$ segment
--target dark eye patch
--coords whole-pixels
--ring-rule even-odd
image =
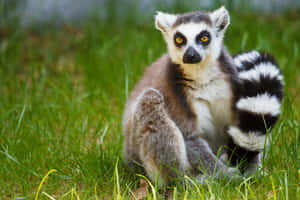
[[[181,47],[187,43],[187,40],[185,36],[179,32],[176,32],[174,36],[174,43],[177,47]]]
[[[196,36],[196,43],[198,44],[202,44],[200,45],[206,46],[210,43],[211,39],[211,36],[209,32],[205,30],[201,32]]]

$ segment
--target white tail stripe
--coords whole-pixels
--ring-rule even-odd
[[[259,81],[261,75],[265,76],[269,76],[271,78],[276,78],[281,81],[283,80],[282,75],[281,77],[279,69],[276,66],[269,62],[264,62],[257,65],[253,69],[239,73],[239,78],[246,80],[254,80]]]
[[[240,68],[242,68],[243,67],[242,62],[245,61],[253,62],[255,60],[260,56],[260,53],[256,51],[250,51],[252,52],[244,53],[240,54],[235,57],[234,60],[235,64]]]
[[[273,116],[279,115],[280,113],[280,103],[278,99],[274,96],[270,96],[269,94],[265,93],[264,94],[255,96],[256,97],[251,97],[241,98],[236,104],[238,109],[251,112],[258,114],[269,114]]]
[[[266,136],[256,132],[252,132],[244,133],[238,128],[234,126],[231,126],[228,131],[229,134],[232,138],[235,144],[239,146],[248,150],[255,151],[261,150],[264,149]]]

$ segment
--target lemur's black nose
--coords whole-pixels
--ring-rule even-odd
[[[192,64],[199,63],[202,59],[200,55],[198,53],[193,47],[189,47],[186,51],[183,56],[183,62],[188,64]]]

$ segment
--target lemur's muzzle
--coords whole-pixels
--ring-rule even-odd
[[[189,47],[186,51],[183,56],[183,62],[188,64],[192,64],[199,63],[202,59],[200,55],[198,53],[193,47]]]

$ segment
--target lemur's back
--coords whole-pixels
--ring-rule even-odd
[[[160,85],[162,85],[164,81],[162,77],[165,73],[168,59],[168,55],[164,55],[158,60],[150,66],[147,67],[142,77],[139,81],[135,86],[130,95],[125,107],[123,118],[123,133],[125,137],[124,145],[125,159],[129,164],[131,159],[137,162],[141,161],[137,152],[138,150],[137,148],[138,144],[135,144],[134,134],[134,130],[133,118],[136,107],[138,102],[138,98],[146,88],[156,88]]]
[[[166,72],[168,61],[168,55],[166,54],[161,57],[155,62],[151,65],[146,68],[144,73],[141,79],[135,86],[131,93],[126,106],[126,111],[136,99],[141,92],[146,88],[152,87],[153,88],[157,88],[162,85],[165,80],[164,81],[163,77]]]
[[[162,74],[165,74],[168,57],[169,56],[165,55],[158,60],[150,66],[147,67],[142,77],[139,81],[135,86],[130,95],[125,107],[123,120],[123,124],[124,134],[129,134],[130,125],[130,121],[128,125],[128,119],[129,121],[134,111],[135,106],[138,96],[147,88],[157,88],[158,86],[163,84]]]

